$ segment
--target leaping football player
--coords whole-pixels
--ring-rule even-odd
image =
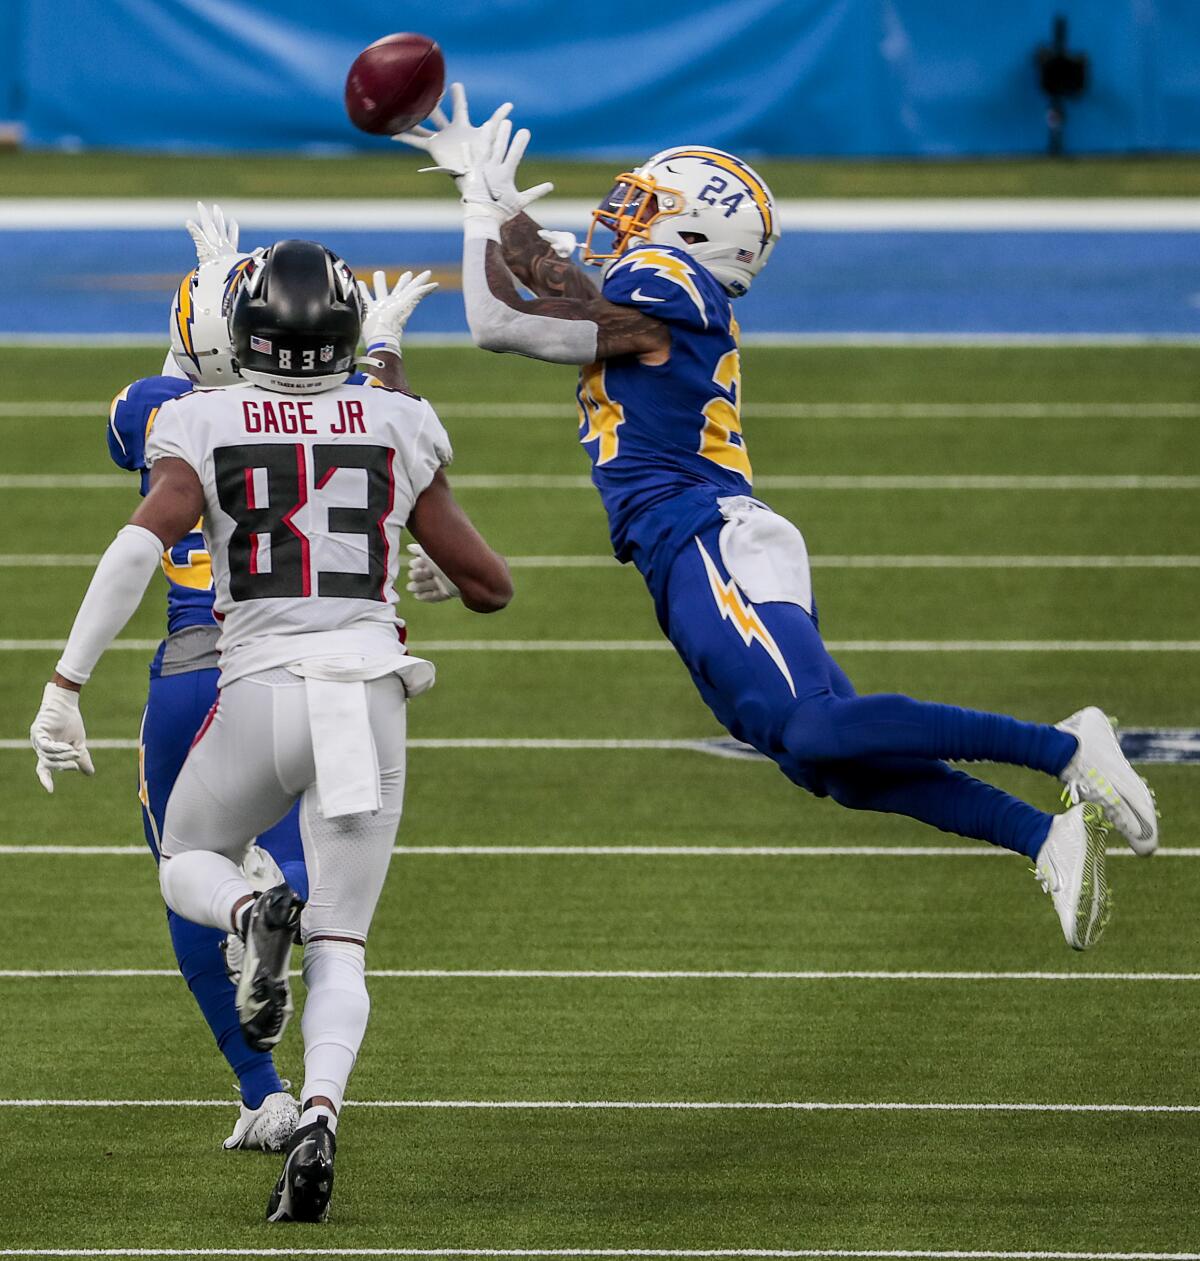
[[[636,565],[653,598],[659,622],[715,716],[731,734],[773,759],[794,784],[851,808],[907,815],[950,833],[987,841],[1027,856],[1053,902],[1067,943],[1082,951],[1100,940],[1110,913],[1105,864],[1106,831],[1114,824],[1137,854],[1151,854],[1159,841],[1151,790],[1126,760],[1105,714],[1091,706],[1052,726],[891,694],[859,695],[820,639],[804,536],[753,494],[752,469],[740,418],[741,366],[732,301],[744,295],[770,258],[780,234],[776,204],[763,178],[734,155],[703,145],[675,146],[620,174],[594,214],[581,261],[602,266],[600,288],[568,261],[572,241],[540,230],[525,208],[551,185],[519,191],[516,176],[530,133],[513,132],[504,107],[483,127],[471,126],[463,89],[453,86],[454,114],[396,138],[426,151],[458,183],[464,216],[463,291],[472,338],[481,348],[579,366],[579,436],[605,509],[616,559]],[[997,762],[1030,768],[1061,779],[1075,805],[1054,816],[949,765],[948,760]],[[417,555],[410,570],[428,599],[441,594],[431,563]]]
[[[217,640],[211,560],[200,523],[161,557],[167,583],[167,634],[151,664],[148,694],[139,737],[139,796],[146,842],[157,863],[167,802],[187,752],[218,695]],[[118,466],[139,474],[143,496],[150,484],[145,450],[163,405],[197,388],[214,389],[237,383],[226,316],[251,255],[238,250],[238,224],[225,221],[219,207],[198,206],[197,219],[186,224],[196,246],[197,266],[184,277],[173,299],[170,317],[170,350],[162,375],[135,380],[113,399],[106,434],[111,457]],[[251,1050],[240,1030],[234,999],[241,945],[237,936],[191,922],[167,908],[167,924],[178,965],[220,1049],[235,1074],[241,1098],[237,1119],[225,1149],[283,1151],[295,1128],[300,1110],[276,1070],[270,1051]],[[407,272],[390,291],[379,273],[373,291],[361,290],[366,308],[364,334],[372,377],[397,388],[406,387],[399,354],[402,331],[416,304],[433,288],[426,272],[416,277]],[[264,890],[285,880],[302,899],[309,893],[296,808],[250,846],[242,869],[254,888]],[[42,782],[52,791],[53,782],[47,770]]]
[[[242,383],[218,390],[198,390],[163,404],[146,447],[149,494],[100,559],[33,727],[41,771],[72,769],[88,756],[78,696],[100,657],[135,611],[165,549],[176,547],[203,514],[215,584],[221,691],[174,784],[160,832],[160,883],[166,903],[181,917],[239,937],[245,947],[237,998],[240,1027],[252,1049],[276,1046],[292,1009],[288,979],[290,948],[297,927],[303,939],[305,1081],[302,1112],[266,1211],[271,1221],[323,1221],[332,1195],[338,1114],[366,1027],[370,1005],[364,979],[366,938],[388,868],[401,812],[405,775],[406,701],[434,684],[433,665],[407,654],[395,608],[400,532],[407,527],[469,607],[482,613],[502,609],[512,596],[508,571],[453,498],[444,470],[452,455],[447,434],[428,402],[397,390],[349,384],[363,311],[353,277],[342,260],[317,243],[284,240],[247,264],[228,321]],[[310,888],[306,905],[284,881],[262,894],[254,890],[240,867],[249,846],[298,802]]]

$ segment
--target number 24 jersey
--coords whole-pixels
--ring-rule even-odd
[[[205,534],[212,557],[216,617],[219,622],[222,686],[247,674],[313,657],[343,653],[382,656],[401,653],[394,590],[400,559],[400,534],[418,497],[452,456],[448,435],[427,401],[384,388],[348,385],[308,397],[278,394],[247,385],[193,392],[163,404],[146,445],[147,464],[167,456],[182,459],[195,470],[205,490]]]
[[[660,365],[644,364],[633,354],[584,367],[579,384],[580,440],[592,460],[592,476],[608,514],[613,548],[619,561],[633,560],[648,578],[655,552],[677,548],[716,513],[716,498],[751,493],[752,471],[741,428],[738,331],[729,299],[714,276],[688,253],[670,246],[644,245],[627,251],[606,271],[601,295],[612,303],[633,308],[664,323],[671,335],[669,360]]]

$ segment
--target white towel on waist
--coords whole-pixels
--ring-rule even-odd
[[[288,665],[290,672],[304,679],[313,751],[320,812],[325,819],[376,811],[382,806],[378,758],[370,722],[366,686],[366,682],[392,674],[400,676],[407,696],[418,695],[433,685],[436,670],[430,661],[406,655],[372,660],[356,655],[318,658]]]
[[[717,505],[726,521],[719,536],[720,551],[728,572],[752,603],[783,602],[796,603],[811,614],[813,605],[810,565],[804,536],[794,524],[748,495],[718,498]]]

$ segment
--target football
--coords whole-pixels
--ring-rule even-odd
[[[383,37],[365,48],[355,59],[347,76],[344,96],[347,113],[352,123],[361,130],[375,135],[393,135],[415,126],[428,116],[443,95],[445,70],[443,55],[437,43],[422,34],[398,33]]]

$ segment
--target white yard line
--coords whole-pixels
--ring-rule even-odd
[[[855,981],[888,982],[1021,982],[1200,983],[1200,973],[1108,972],[1104,973],[1016,971],[1007,972],[844,970],[741,971],[733,970],[577,970],[523,969],[367,969],[367,978],[402,980],[427,980],[674,981],[834,982]],[[0,979],[34,981],[52,979],[181,979],[178,969],[121,969],[0,969]],[[289,975],[299,978],[302,972],[295,970]]]
[[[901,1112],[1162,1114],[1167,1113],[1200,1113],[1200,1104],[1047,1103],[1025,1102],[879,1102],[805,1101],[585,1100],[406,1100],[347,1100],[345,1105],[356,1109],[522,1111],[688,1111]],[[230,1099],[0,1099],[0,1108],[45,1109],[190,1108],[231,1107]]]
[[[937,554],[891,555],[811,555],[810,564],[817,569],[915,570],[1032,569],[1200,569],[1200,555],[962,555]],[[606,569],[615,572],[622,568],[611,555],[531,555],[505,557],[511,569]],[[0,553],[0,568],[93,568],[99,559],[99,554],[42,553]]]
[[[1200,203],[1188,197],[1102,198],[865,198],[781,199],[777,205],[782,228],[795,232],[933,231],[1200,231]],[[459,205],[449,198],[377,199],[233,199],[222,202],[226,214],[237,218],[243,229],[366,230],[394,232],[426,229],[459,233],[462,221]],[[80,197],[76,198],[7,198],[0,202],[0,230],[40,231],[177,229],[195,213],[195,205],[182,198]],[[580,231],[589,224],[596,200],[553,197],[539,203],[539,220],[549,226]]]
[[[963,858],[995,858],[1009,856],[1009,851],[988,845],[966,842],[958,846],[880,846],[856,845],[750,846],[594,845],[458,845],[396,846],[392,852],[395,857],[539,857],[750,858],[821,858],[842,857],[917,858],[940,857]],[[101,857],[147,856],[146,845],[88,845],[0,843],[0,857],[21,856]],[[1156,858],[1200,858],[1200,846],[1163,847],[1156,851]],[[1105,851],[1111,858],[1130,858],[1135,856],[1126,845],[1113,845]],[[98,747],[98,742],[90,741],[90,747]]]
[[[753,1258],[801,1261],[828,1259],[911,1261],[1200,1261],[1200,1253],[947,1250],[888,1249],[884,1250],[743,1248],[547,1248],[372,1248],[291,1246],[287,1248],[247,1248],[243,1247],[175,1249],[151,1248],[78,1248],[0,1249],[0,1257],[207,1257],[288,1258],[313,1257],[506,1258],[639,1258],[720,1259]]]
[[[864,1261],[877,1258],[892,1261],[1200,1261],[1200,1253],[937,1250],[888,1249],[884,1250],[743,1248],[547,1248],[372,1248],[291,1246],[287,1248],[247,1248],[243,1247],[175,1249],[151,1248],[78,1248],[0,1249],[0,1257],[207,1257],[288,1258],[313,1257],[506,1258],[639,1258],[720,1259],[751,1258],[786,1261],[818,1261],[822,1259]]]
[[[1106,491],[1189,490],[1200,489],[1200,475],[1071,475],[994,475],[990,474],[934,475],[861,475],[769,475],[758,478],[755,484],[761,490],[860,491],[932,490],[943,491]],[[111,490],[131,494],[135,483],[129,474],[1,474],[0,490]],[[594,484],[587,475],[533,474],[464,474],[453,477],[456,488],[482,490],[591,490]]]
[[[1190,653],[1200,652],[1200,640],[829,640],[825,645],[832,652],[915,653],[981,653],[1012,652],[1049,653],[1053,652]],[[420,642],[421,652],[578,652],[582,653],[669,652],[674,650],[667,640],[431,640]],[[65,646],[65,639],[4,639],[0,641],[0,652],[61,651]],[[425,747],[590,747],[572,742],[520,742],[450,743],[443,741]],[[108,650],[154,652],[162,641],[155,639],[117,639]],[[652,744],[605,741],[594,746],[601,748],[642,747],[690,747],[691,742],[656,742]],[[415,740],[408,743],[421,748]]]
[[[909,347],[947,349],[998,348],[1053,350],[1070,347],[1171,347],[1193,349],[1200,345],[1200,335],[1158,332],[1107,333],[985,332],[901,332],[868,329],[845,332],[747,332],[741,336],[741,346],[768,349]],[[97,348],[141,348],[162,353],[166,343],[160,335],[136,331],[98,333],[83,331],[69,331],[54,333],[26,333],[0,332],[0,347],[60,349]],[[439,349],[472,347],[469,333],[412,333],[405,334],[407,346]]]
[[[818,401],[783,403],[748,403],[742,407],[742,416],[754,419],[1068,419],[1200,419],[1200,401],[1136,402],[941,402],[868,402]],[[437,405],[438,414],[446,419],[536,418],[575,417],[575,407],[568,396],[561,402],[448,402]],[[106,418],[111,399],[89,401],[69,400],[0,400],[0,419],[55,418]]]
[[[0,1257],[546,1257],[643,1257],[720,1258],[749,1257],[780,1258],[784,1261],[848,1258],[852,1261],[867,1261],[876,1257],[897,1261],[1200,1261],[1200,1252],[1007,1252],[888,1248],[705,1248],[313,1248],[295,1246],[277,1248],[0,1248]]]

